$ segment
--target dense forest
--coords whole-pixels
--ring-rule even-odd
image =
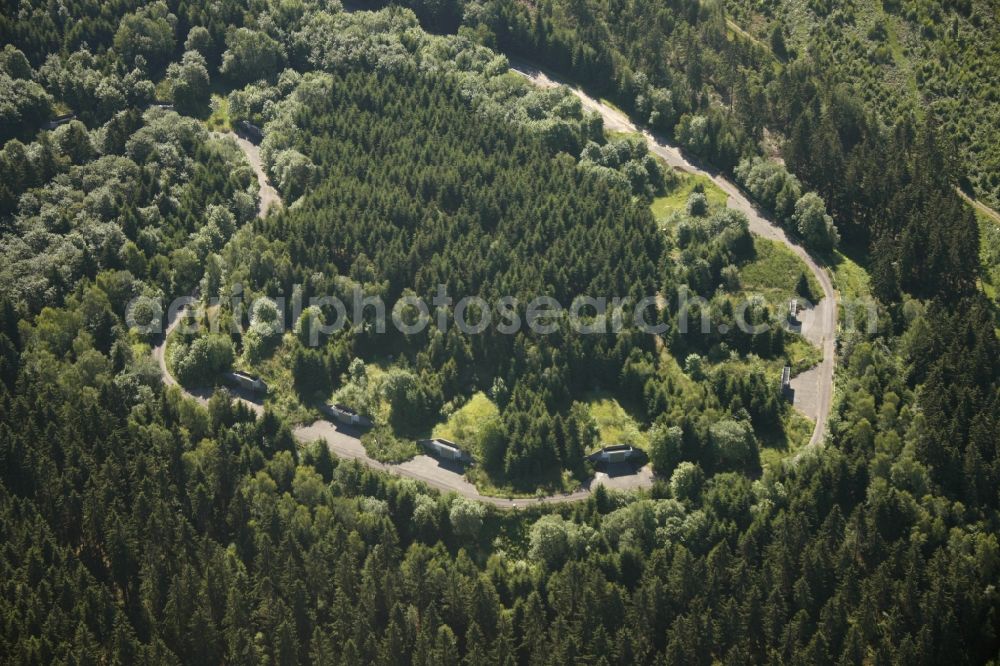
[[[507,296],[517,300],[510,317],[526,320],[525,305],[539,292],[566,304],[582,294],[620,297],[633,305],[652,293],[670,294],[664,313],[646,312],[650,319],[665,318],[677,357],[732,353],[770,359],[785,353],[785,331],[779,328],[746,335],[733,324],[732,303],[721,297],[711,310],[730,331],[687,339],[679,333],[677,287],[712,297],[717,284],[754,254],[745,219],[739,213],[701,211],[680,222],[685,261],[667,262],[666,250],[674,244],[657,229],[641,192],[663,188],[661,166],[632,143],[590,144],[582,161],[552,157],[551,132],[512,131],[508,122],[470,114],[459,88],[405,69],[397,74],[306,75],[289,95],[273,105],[263,150],[277,166],[291,152],[310,165],[315,183],[285,215],[273,216],[237,234],[220,255],[215,291],[229,295],[239,283],[248,301],[256,294],[292,294],[301,304],[318,295],[336,295],[354,310],[359,296],[380,296],[387,304],[412,294],[431,302],[440,285],[456,299],[471,293],[491,304]],[[702,394],[686,395],[663,365],[654,337],[631,326],[599,335],[576,335],[565,320],[552,336],[492,327],[473,337],[460,332],[449,310],[444,323],[412,335],[381,329],[371,309],[364,321],[322,340],[318,349],[307,343],[309,326],[298,321],[296,336],[279,336],[258,326],[231,340],[243,363],[257,370],[289,358],[295,393],[306,402],[331,395],[388,427],[380,439],[420,436],[439,414],[461,406],[476,391],[488,392],[503,416],[493,428],[481,428],[473,446],[494,483],[526,489],[558,481],[563,469],[585,481],[584,454],[594,449],[593,426],[580,404],[592,390],[611,392],[633,407],[644,423],[683,430],[688,457],[712,469],[755,469],[756,442],[747,443],[747,428],[763,433],[781,429],[785,408],[776,385],[757,370],[748,378],[704,372]],[[734,442],[710,434],[708,427],[728,411],[736,416]],[[378,382],[353,361],[374,362],[395,359]],[[562,135],[570,150],[587,140],[587,122]],[[322,322],[336,320],[338,312],[328,307],[301,315]],[[765,322],[775,315],[764,302],[750,315]],[[292,199],[307,188],[284,182],[285,195]],[[189,336],[180,343],[190,348],[207,338]],[[223,304],[222,318],[234,317],[233,307]],[[257,87],[244,89],[246,98],[262,94]],[[281,374],[264,375],[276,385]]]
[[[739,3],[412,2],[409,9],[344,12],[336,2],[3,3],[0,66],[0,532],[0,661],[7,663],[498,663],[986,663],[999,652],[1000,360],[996,307],[982,291],[979,227],[955,186],[996,197],[989,151],[976,149],[994,128],[987,117],[942,101],[924,113],[904,95],[882,99],[851,89],[849,59],[831,68],[809,53],[798,24],[746,24],[769,37],[755,41],[732,27],[761,11]],[[564,89],[537,90],[511,72],[503,52],[573,76],[697,158],[732,175],[764,209],[819,255],[838,262],[837,243],[861,263],[877,305],[878,327],[840,330],[834,410],[824,443],[765,466],[760,450],[789,433],[794,416],[774,381],[777,367],[810,365],[808,344],[783,326],[750,335],[729,324],[768,247],[750,235],[747,219],[697,184],[668,217],[651,210],[684,182],[633,138],[613,136]],[[460,296],[660,296],[649,316],[668,327],[658,337],[631,327],[601,335],[462,333],[379,334],[368,320],[308,344],[311,319],[330,320],[331,310],[307,309],[290,333],[275,337],[262,322],[287,315],[276,303],[258,299],[244,331],[179,335],[170,341],[172,371],[189,387],[211,384],[229,366],[262,372],[280,394],[258,415],[220,388],[203,405],[164,383],[149,348],[159,340],[126,322],[159,320],[164,313],[126,306],[185,295],[287,296],[290,308],[316,294],[432,297],[439,283]],[[478,431],[475,450],[493,485],[520,490],[588,478],[582,455],[598,444],[586,401],[595,394],[615,396],[642,428],[657,477],[650,489],[619,494],[598,485],[584,502],[504,511],[338,459],[323,442],[299,443],[291,430],[316,401],[344,399],[376,416],[377,445],[400,448],[483,392],[498,415]],[[886,28],[922,21],[909,53],[952,53],[956,62],[992,64],[966,40],[991,34],[976,4],[892,6]],[[243,152],[219,130],[243,119],[263,127],[263,166],[285,201],[285,209],[257,218],[258,181]],[[781,320],[787,296],[815,297],[805,273],[786,275],[777,303],[751,300],[753,322]],[[680,335],[679,292],[695,293],[718,325],[707,335]],[[820,46],[841,54],[840,19],[830,17]],[[808,3],[816,17],[846,12]],[[215,317],[235,318],[225,299]]]
[[[864,93],[883,100],[899,100],[898,96],[882,96],[854,76],[857,66],[829,67],[826,42],[790,58],[780,30],[766,43],[734,30],[722,4],[694,2],[602,4],[583,2],[544,2],[535,7],[503,0],[484,3],[411,4],[424,23],[435,28],[452,26],[453,16],[461,16],[463,32],[572,76],[600,94],[608,96],[651,128],[671,136],[693,154],[725,170],[734,170],[743,157],[781,157],[802,184],[818,192],[847,245],[869,254],[879,296],[888,300],[900,282],[912,283],[914,293],[924,295],[952,284],[914,284],[941,278],[973,287],[979,267],[956,259],[975,255],[977,228],[973,214],[952,189],[957,185],[974,188],[988,200],[997,203],[995,141],[996,95],[993,55],[974,50],[997,40],[988,2],[953,9],[933,8],[926,17],[954,13],[953,38],[964,46],[928,45],[963,59],[954,67],[974,72],[961,80],[983,98],[956,110],[957,92],[926,94],[934,103],[927,114],[920,98],[892,106],[866,104]],[[842,34],[847,9],[832,12],[827,32]],[[810,2],[810,13],[831,14],[830,6]],[[924,179],[937,178],[930,194]]]

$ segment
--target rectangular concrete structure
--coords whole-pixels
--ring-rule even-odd
[[[256,393],[267,394],[267,386],[260,378],[241,371],[232,371],[225,374],[225,378],[227,382],[242,389]]]
[[[331,417],[341,423],[361,427],[370,427],[373,425],[370,418],[361,414],[352,408],[346,405],[337,403],[339,404],[327,404],[324,409]]]
[[[466,458],[465,454],[455,443],[443,438],[433,438],[435,439],[423,440],[421,443],[430,453],[440,458],[447,460],[453,460],[457,461]]]
[[[625,444],[617,444],[603,447],[600,451],[596,452],[587,457],[593,462],[598,462],[611,464],[625,462],[634,456],[635,451],[631,445]]]

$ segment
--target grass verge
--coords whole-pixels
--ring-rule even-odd
[[[213,94],[210,101],[211,113],[206,120],[206,125],[210,131],[223,132],[228,132],[232,130],[232,123],[229,110],[229,104],[228,97],[224,95]]]
[[[399,463],[414,458],[420,451],[415,441],[398,437],[393,434],[390,428],[382,426],[370,431],[361,436],[361,442],[368,455],[374,459],[384,463]]]
[[[768,433],[759,438],[760,446],[760,460],[763,468],[773,468],[796,453],[807,444],[813,432],[814,422],[809,419],[796,409],[790,408],[785,416],[782,432]]]
[[[598,447],[616,444],[628,444],[648,451],[649,441],[647,435],[641,431],[638,424],[621,406],[616,399],[604,394],[595,394],[587,403],[589,411],[597,424],[599,435]]]
[[[477,392],[460,408],[451,414],[445,423],[440,423],[433,428],[432,437],[448,439],[478,457],[479,432],[482,426],[492,420],[499,419],[500,415],[498,407],[482,392]]]
[[[762,293],[770,302],[780,304],[801,296],[796,289],[801,274],[806,276],[812,301],[817,302],[822,296],[822,288],[807,266],[786,247],[778,242],[754,236],[755,259],[741,268],[740,277],[743,291]]]
[[[702,187],[710,208],[725,206],[728,198],[726,194],[714,184],[710,178],[700,174],[678,174],[678,182],[674,189],[665,196],[655,198],[651,204],[651,209],[656,220],[662,222],[675,212],[686,210],[688,197],[699,183]]]

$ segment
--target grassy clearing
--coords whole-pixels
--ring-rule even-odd
[[[575,480],[568,472],[564,472],[557,482],[545,484],[530,492],[516,489],[509,485],[498,485],[493,482],[482,468],[477,466],[473,466],[466,469],[465,476],[470,483],[474,484],[479,492],[484,495],[512,499],[528,499],[561,493],[570,493],[579,489],[581,485],[579,481]]]
[[[799,297],[796,287],[801,274],[806,276],[813,299],[817,301],[822,295],[822,288],[804,263],[782,244],[764,238],[754,237],[755,259],[741,268],[741,281],[743,291],[761,293],[772,303],[783,304],[792,298]]]
[[[713,183],[710,178],[703,175],[679,174],[678,186],[665,196],[655,198],[651,205],[651,209],[656,220],[661,221],[665,220],[675,212],[686,210],[688,197],[698,184],[702,186],[710,208],[725,206],[728,198],[726,194]]]
[[[630,444],[639,448],[648,450],[648,436],[641,431],[638,424],[621,406],[616,399],[604,394],[595,394],[587,403],[591,415],[597,423],[599,434],[599,446],[618,444]]]
[[[477,449],[480,429],[482,425],[494,419],[498,419],[500,415],[498,407],[482,392],[477,392],[459,409],[450,415],[446,422],[435,426],[432,433],[433,437],[451,440],[466,450],[478,455]]]
[[[524,499],[534,497],[534,494],[515,490],[511,487],[506,485],[496,485],[482,468],[473,466],[468,468],[465,473],[466,479],[474,485],[481,494],[496,497],[501,497],[509,499]]]
[[[634,139],[642,141],[646,141],[641,132],[636,132],[613,130],[605,130],[604,134],[606,139],[611,142]]]
[[[154,90],[154,95],[156,100],[165,101],[171,101],[173,97],[173,91],[170,79],[164,78],[155,85]]]
[[[905,75],[905,86],[912,98],[916,98],[919,94],[919,89],[913,71],[913,67],[906,55],[899,37],[896,18],[884,12],[880,12],[882,19],[885,23],[887,35],[887,43],[894,62],[897,69]]]
[[[228,132],[232,130],[232,123],[230,115],[228,97],[224,95],[213,94],[210,101],[211,113],[205,122],[210,131],[224,132]]]
[[[760,438],[760,454],[761,464],[765,469],[780,465],[782,461],[795,454],[809,442],[814,426],[813,422],[796,409],[791,408],[785,417],[783,431],[775,433],[768,433]]]
[[[727,34],[727,38],[731,41],[740,38],[751,42],[763,50],[771,57],[775,64],[780,66],[780,62],[776,55],[771,51],[770,46],[754,36],[745,30],[733,20],[726,18]]]
[[[683,370],[678,359],[664,346],[660,351],[659,362],[659,372],[665,377],[669,379],[686,394],[692,394],[699,390],[699,384],[690,378]]]

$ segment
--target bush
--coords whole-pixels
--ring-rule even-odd
[[[670,483],[671,494],[676,499],[682,501],[695,501],[699,496],[704,480],[704,474],[700,466],[690,461],[685,461],[678,465],[671,476]]]
[[[732,293],[738,292],[741,286],[740,271],[737,266],[731,264],[724,267],[721,272],[721,276],[724,288],[729,292]]]
[[[231,32],[227,39],[227,49],[223,55],[223,60],[220,72],[238,84],[245,84],[264,79],[269,79],[279,73],[285,64],[285,54],[281,44],[263,32],[243,27]]]
[[[137,57],[142,56],[152,70],[160,70],[170,57],[174,49],[174,29],[178,18],[170,13],[165,2],[155,2],[133,13],[125,15],[121,21],[114,38],[115,50],[119,53],[128,69],[134,66]]]
[[[763,207],[774,214],[779,224],[788,225],[794,212],[795,203],[802,195],[802,186],[798,179],[777,162],[759,157],[743,159],[734,171],[737,179]]]
[[[741,468],[756,463],[758,459],[757,442],[749,422],[727,419],[712,424],[709,429],[710,440],[720,465],[726,468]]]
[[[0,72],[0,107],[0,144],[15,136],[26,136],[36,129],[40,121],[51,116],[52,99],[39,84],[29,80],[13,79],[4,73]]]
[[[361,436],[361,442],[367,454],[376,460],[385,463],[399,463],[411,459],[419,452],[415,442],[397,437],[388,426],[379,426]]]
[[[549,569],[559,568],[566,560],[580,552],[592,535],[593,530],[587,526],[581,526],[564,519],[558,515],[550,514],[542,517],[533,524],[530,530],[529,543],[529,557],[533,560],[541,562]]]
[[[199,114],[207,110],[210,93],[210,81],[205,59],[198,51],[188,51],[184,53],[181,63],[172,63],[167,70],[167,76],[172,90],[173,102],[180,113]]]
[[[826,207],[823,199],[814,193],[807,193],[796,202],[793,218],[796,228],[803,238],[808,247],[824,252],[833,251],[839,242],[839,235],[831,217],[826,212]]]
[[[196,339],[188,348],[181,344],[171,350],[171,362],[175,376],[182,385],[190,387],[208,385],[212,384],[220,373],[231,368],[234,357],[232,343],[228,337],[218,334],[212,334]]]
[[[292,149],[287,149],[278,153],[270,170],[274,176],[276,185],[286,199],[291,202],[303,195],[316,176],[317,171],[315,165],[304,154]]]
[[[693,192],[689,195],[686,206],[688,215],[698,217],[704,216],[708,210],[708,204],[706,196],[702,193],[698,192]]]
[[[654,470],[659,474],[664,475],[673,470],[680,461],[683,443],[683,433],[680,427],[676,426],[669,427],[658,424],[651,429],[649,437],[650,441],[650,457]]]
[[[332,389],[332,385],[322,353],[315,349],[307,349],[297,345],[292,358],[292,372],[294,388],[303,398],[321,400],[328,397]]]
[[[482,527],[485,510],[481,503],[463,498],[456,498],[451,507],[449,517],[453,532],[458,536],[468,539],[476,539]]]

